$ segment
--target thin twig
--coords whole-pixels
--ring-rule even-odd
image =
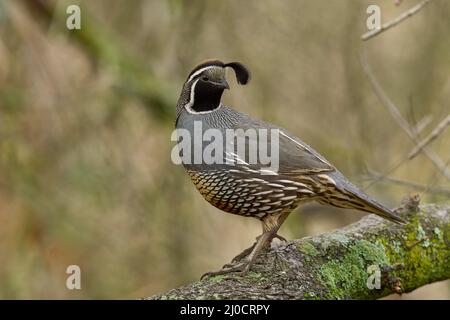
[[[411,140],[416,144],[420,143],[417,137],[409,124],[403,117],[395,105],[386,94],[376,78],[372,72],[369,65],[366,60],[363,53],[360,58],[363,69],[367,76],[373,88],[375,93],[381,101],[385,107],[390,113],[393,118],[397,123],[406,133]],[[436,153],[424,146],[421,150],[433,163],[446,178],[450,181],[450,173],[445,164],[439,157]]]
[[[425,116],[417,122],[413,128],[412,128],[416,135],[420,134],[428,125],[432,122],[433,118],[431,115],[426,115],[428,116]]]
[[[427,193],[439,194],[443,195],[450,196],[450,189],[448,188],[436,186],[429,186],[410,181],[393,178],[385,176],[383,174],[370,170],[369,170],[366,178],[370,180],[375,180],[399,185],[413,188],[419,191]]]
[[[380,28],[369,31],[362,35],[361,38],[364,42],[372,38],[393,27],[397,25],[406,19],[416,14],[417,13],[427,5],[431,0],[424,0],[410,9],[400,15],[394,19],[382,25]]]
[[[444,120],[440,122],[437,126],[428,136],[418,143],[416,147],[409,153],[408,158],[412,160],[415,156],[421,152],[423,148],[433,141],[449,126],[450,126],[450,115],[448,115]]]

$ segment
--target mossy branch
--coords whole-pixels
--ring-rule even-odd
[[[251,271],[244,278],[237,275],[219,276],[207,279],[148,298],[151,299],[375,299],[394,293],[408,292],[427,284],[450,278],[450,204],[430,204],[418,206],[412,199],[403,206],[400,214],[411,222],[407,225],[401,226],[393,224],[373,215],[366,216],[358,222],[341,229],[320,235],[287,242],[275,242],[259,256]],[[380,282],[377,290],[377,274]]]

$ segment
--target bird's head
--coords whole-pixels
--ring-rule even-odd
[[[191,113],[205,113],[210,112],[219,107],[222,94],[225,89],[229,89],[229,85],[226,79],[225,69],[229,67],[233,69],[238,83],[243,85],[247,84],[250,79],[250,72],[244,65],[238,62],[224,63],[218,60],[210,60],[196,66],[190,73],[183,87],[178,106],[185,109]]]

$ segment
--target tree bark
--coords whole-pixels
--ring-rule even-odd
[[[149,299],[375,299],[394,293],[408,292],[427,284],[450,278],[450,204],[436,204],[418,205],[418,198],[412,197],[405,201],[398,213],[410,222],[402,227],[373,215],[369,215],[349,226],[316,236],[285,242],[274,240],[271,247],[262,252],[248,274],[244,276],[234,274],[213,277],[148,298]]]

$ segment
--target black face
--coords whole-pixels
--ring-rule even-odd
[[[220,104],[221,97],[223,93],[224,89],[228,89],[228,83],[224,80],[219,80],[218,82],[209,78],[209,77],[205,75],[201,75],[198,79],[194,89],[194,103],[191,108],[196,112],[201,112],[210,111],[216,109]]]

